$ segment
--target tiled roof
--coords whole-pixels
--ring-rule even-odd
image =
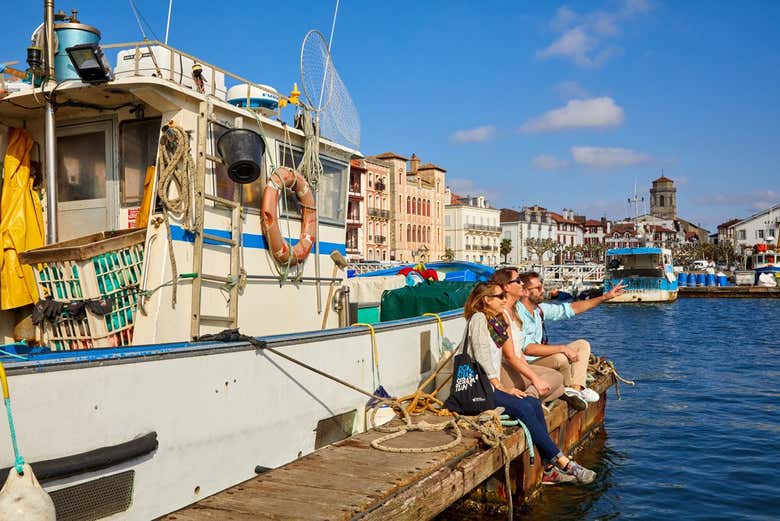
[[[605,223],[599,220],[589,219],[585,221],[585,225],[588,226],[593,226],[606,227]]]
[[[559,214],[554,212],[549,212],[549,214],[552,218],[554,220],[559,223],[564,223],[577,224],[581,224],[574,220],[566,218]]]
[[[718,229],[727,228],[741,221],[740,219],[735,218],[721,224],[717,226]]]
[[[500,210],[500,223],[509,222],[517,222],[521,220],[521,213],[511,209],[504,208]]]
[[[408,161],[408,158],[405,157],[400,155],[393,152],[387,152],[373,156],[379,159],[399,159],[404,161]]]
[[[668,178],[664,176],[661,176],[653,181],[653,183],[660,182],[673,182],[673,180]]]
[[[436,169],[446,173],[446,170],[438,166],[431,163],[427,163],[418,167],[418,171],[423,170],[424,170]]]

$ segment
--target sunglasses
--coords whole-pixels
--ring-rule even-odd
[[[507,293],[505,291],[501,291],[503,292],[497,294],[491,295],[487,295],[488,298],[493,298],[504,299],[507,297]]]
[[[524,289],[528,290],[539,289],[543,289],[543,284],[539,284],[541,285],[533,286],[529,286]]]
[[[523,281],[518,277],[517,278],[510,280],[509,283],[516,283],[522,286],[524,285]]]

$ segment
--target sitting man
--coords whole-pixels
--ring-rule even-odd
[[[544,289],[538,272],[524,272],[517,277],[523,284],[522,294],[515,307],[523,325],[521,347],[531,365],[539,365],[555,369],[562,373],[566,396],[575,399],[580,398],[585,402],[595,402],[599,400],[599,394],[586,387],[587,368],[591,350],[589,342],[581,338],[568,344],[549,344],[544,326],[544,320],[552,321],[570,318],[594,308],[603,302],[625,293],[625,287],[621,282],[604,295],[587,300],[561,304],[543,303]]]

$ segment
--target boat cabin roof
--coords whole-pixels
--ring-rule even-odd
[[[636,248],[620,248],[608,250],[606,253],[608,255],[633,255],[656,254],[669,254],[672,252],[669,250],[664,248],[650,247],[640,247]]]

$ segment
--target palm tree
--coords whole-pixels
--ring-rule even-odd
[[[504,258],[504,263],[508,262],[507,261],[507,255],[513,250],[511,239],[503,238],[500,244],[500,253]]]

